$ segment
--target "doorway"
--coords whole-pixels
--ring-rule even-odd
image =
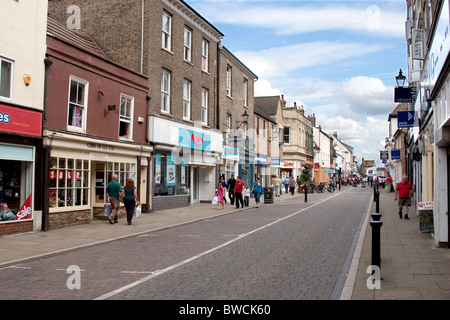
[[[192,169],[192,202],[194,203],[198,203],[200,202],[199,195],[199,167],[197,166],[193,166]]]

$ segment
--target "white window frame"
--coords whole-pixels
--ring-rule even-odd
[[[190,80],[184,79],[183,82],[183,119],[186,120],[190,120],[191,118],[191,92],[192,84]]]
[[[232,93],[232,67],[229,65],[227,65],[226,78],[227,97],[231,97]]]
[[[162,48],[167,49],[165,50],[171,51],[171,44],[172,24],[172,16],[167,13],[168,12],[163,12],[162,17]],[[167,23],[165,23],[165,18],[167,21]]]
[[[227,125],[226,132],[229,133],[230,133],[232,128],[232,115],[228,113],[226,115],[226,127]]]
[[[119,118],[119,126],[118,131],[119,139],[131,141],[133,140],[133,133],[134,111],[134,97],[123,94],[122,93],[120,97]],[[120,136],[120,128],[121,122],[128,123],[128,134],[124,136]],[[122,112],[122,106],[123,102],[128,102],[129,104],[130,111],[129,116],[123,115]]]
[[[2,57],[0,57],[0,100],[4,100],[11,101],[12,99],[13,85],[13,83],[12,78],[13,80],[14,65],[13,61],[10,60]],[[10,95],[6,96],[1,95],[1,85],[3,77],[1,69],[1,67],[3,63],[7,63],[10,64],[10,68],[9,85],[9,94]]]
[[[209,56],[209,43],[207,40],[203,39],[202,40],[202,71],[207,72],[209,71],[209,60],[208,62]]]
[[[190,63],[191,63],[192,59],[192,31],[186,27],[184,29],[184,60]]]
[[[209,94],[209,90],[205,88],[202,88],[201,108],[201,120],[202,124],[207,125],[208,121],[208,104]]]
[[[161,74],[161,112],[170,114],[170,90],[171,72],[165,69],[162,69]],[[166,76],[166,80],[165,82],[165,78]],[[166,83],[166,87],[164,86]]]
[[[68,103],[67,121],[66,122],[68,131],[82,132],[85,133],[86,131],[87,114],[88,108],[88,100],[89,86],[89,82],[83,79],[74,76],[69,76]],[[71,91],[71,86],[72,82],[76,82],[80,84],[84,85],[84,95],[82,104],[76,103],[70,101]],[[71,104],[77,106],[82,107],[81,127],[69,124],[69,121]],[[78,85],[77,88],[78,91]],[[77,95],[78,97],[78,92]]]
[[[245,77],[244,79],[243,86],[243,106],[247,108],[248,108],[248,81]]]

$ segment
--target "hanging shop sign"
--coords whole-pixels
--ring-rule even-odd
[[[414,127],[418,126],[418,119],[417,112],[415,111],[399,111],[397,115],[398,119],[398,128],[407,128]]]

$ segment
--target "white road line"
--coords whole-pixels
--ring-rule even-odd
[[[132,283],[117,289],[104,294],[94,299],[95,300],[104,300],[112,297],[122,292],[137,286],[146,282],[158,276],[166,273],[191,262],[225,247],[239,240],[278,223],[282,221],[290,218],[302,212],[310,209],[322,203],[323,202],[318,202],[309,206],[280,219],[246,233],[242,234],[235,238],[211,249],[192,257],[175,264],[164,269],[158,271],[154,273]],[[336,194],[325,200],[329,200],[333,198],[346,192],[346,191]]]

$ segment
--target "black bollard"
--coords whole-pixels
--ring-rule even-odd
[[[376,200],[376,188],[374,185],[373,190],[373,202],[377,201]]]
[[[382,216],[380,213],[373,213],[371,214],[373,221],[380,221]]]
[[[308,191],[308,187],[305,183],[305,188],[304,186],[305,191],[305,195],[304,202],[307,202],[307,195]]]
[[[378,191],[376,191],[376,213],[379,213],[379,204],[380,192]]]
[[[371,221],[370,224],[372,228],[372,265],[376,265],[377,266],[381,269],[381,245],[380,230],[383,223],[380,221]]]

